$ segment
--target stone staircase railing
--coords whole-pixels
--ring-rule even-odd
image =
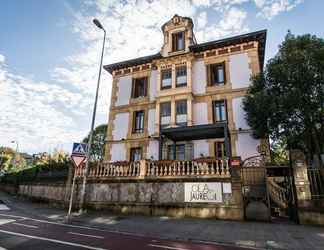
[[[230,173],[229,160],[207,159],[200,159],[195,161],[181,161],[165,160],[159,161],[143,160],[132,162],[104,162],[100,163],[94,167],[90,168],[88,176],[90,178],[140,178],[162,178],[166,177],[168,178],[189,177],[198,176],[227,178],[231,176]],[[82,177],[84,174],[84,168],[78,168],[75,173],[77,177]]]
[[[267,178],[267,185],[270,197],[271,197],[272,201],[276,203],[280,208],[284,209],[288,208],[288,205],[286,195],[286,189],[277,184],[273,178]]]

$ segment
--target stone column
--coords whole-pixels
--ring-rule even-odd
[[[155,131],[153,131],[159,135],[160,133],[160,104],[159,100],[157,100],[156,105],[155,120]]]
[[[176,68],[175,64],[172,64],[172,89],[175,89],[176,87]]]
[[[190,97],[192,96],[188,97],[187,102],[187,124],[188,126],[192,126],[193,119],[192,104],[192,97]]]
[[[140,160],[140,173],[139,178],[144,179],[146,175],[147,171],[147,160],[143,159],[145,160]]]
[[[232,197],[230,203],[236,209],[233,209],[233,212],[232,219],[239,220],[244,220],[244,204],[242,192],[242,182],[241,178],[240,167],[235,166],[237,167],[231,167],[231,177],[232,193]]]
[[[171,101],[171,123],[170,121],[171,127],[174,127],[176,124],[176,105],[174,96],[172,96]]]
[[[305,159],[305,155],[299,150],[291,150],[291,159],[293,168],[293,172],[294,176],[296,189],[297,199],[298,201],[309,200],[311,199],[310,184],[308,177],[306,160]]]

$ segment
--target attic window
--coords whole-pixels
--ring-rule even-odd
[[[185,49],[185,39],[184,32],[176,32],[178,33],[173,33],[172,36],[172,51],[180,51]]]

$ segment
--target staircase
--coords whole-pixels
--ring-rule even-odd
[[[267,186],[270,198],[278,207],[282,209],[286,209],[288,208],[287,189],[281,186],[276,182],[274,178],[267,178]]]

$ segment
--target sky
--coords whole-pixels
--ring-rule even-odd
[[[157,53],[162,45],[162,33],[160,27],[175,14],[191,17],[194,23],[194,30],[198,43],[205,42],[263,29],[267,29],[266,60],[273,57],[288,30],[297,35],[308,33],[324,37],[324,29],[320,26],[324,18],[324,0],[142,0],[60,0],[54,1],[32,0],[27,1],[11,0],[0,0],[0,146],[16,147],[12,141],[18,142],[19,151],[31,153],[42,152],[52,152],[56,149],[63,149],[69,152],[73,142],[81,141],[89,132],[99,66],[103,34],[92,22],[93,18],[99,19],[107,31],[107,42],[105,48],[104,65],[124,60]],[[101,80],[96,125],[107,123],[112,80],[110,74],[103,70]]]

